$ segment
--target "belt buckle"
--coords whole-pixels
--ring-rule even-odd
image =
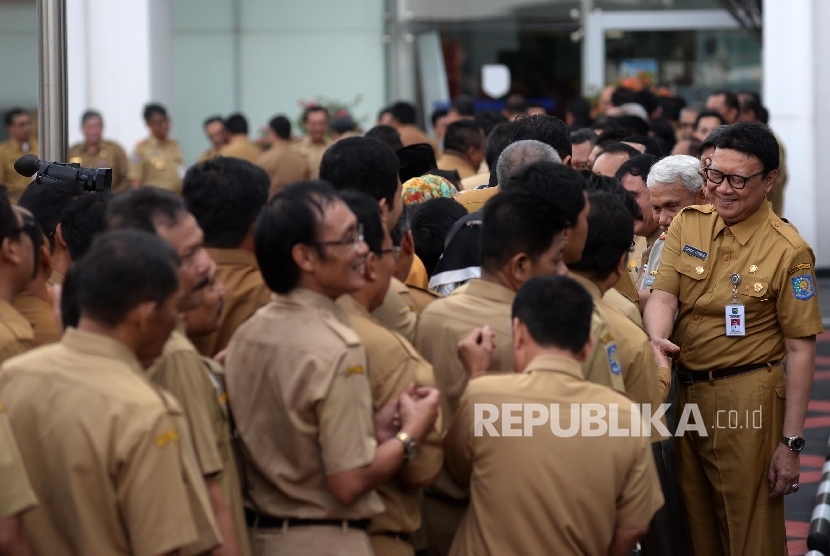
[[[693,379],[692,372],[684,369],[679,366],[676,366],[675,370],[678,380],[680,383],[688,385],[694,383]]]

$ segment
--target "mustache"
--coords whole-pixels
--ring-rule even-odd
[[[191,293],[195,293],[203,289],[208,286],[210,281],[208,276],[204,276],[200,281],[195,284],[191,291]]]

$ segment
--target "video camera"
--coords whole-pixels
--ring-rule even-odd
[[[80,185],[86,191],[94,192],[111,189],[112,177],[112,168],[84,168],[76,163],[63,163],[42,161],[32,154],[27,154],[18,159],[14,164],[14,168],[21,176],[30,177],[37,173],[36,182],[58,185],[64,184],[73,185]]]

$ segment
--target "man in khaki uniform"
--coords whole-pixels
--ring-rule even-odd
[[[14,168],[14,163],[21,157],[27,154],[39,155],[38,141],[32,135],[32,119],[29,113],[19,108],[15,108],[6,113],[4,123],[10,138],[0,143],[0,185],[5,185],[11,202],[15,203],[27,185],[31,182],[31,178],[20,175]]]
[[[308,166],[310,179],[318,179],[320,175],[320,165],[324,154],[328,148],[332,144],[332,140],[327,135],[329,124],[329,116],[325,108],[318,106],[309,106],[304,112],[303,123],[307,136],[294,145],[295,150],[306,159]]]
[[[417,111],[415,106],[407,102],[399,101],[390,106],[388,110],[389,118],[384,124],[396,128],[400,136],[401,142],[404,147],[417,144],[429,144],[434,150],[436,159],[440,157],[441,153],[437,142],[432,139],[417,127]]]
[[[168,136],[170,124],[166,109],[158,104],[148,104],[144,110],[144,119],[151,132],[149,137],[141,141],[136,145],[132,154],[128,171],[128,179],[131,186],[150,185],[162,188],[177,194],[181,193],[181,185],[184,172],[184,159],[177,142]]]
[[[590,350],[591,297],[577,283],[566,277],[542,277],[526,282],[513,301],[513,369],[520,374],[488,375],[470,380],[444,441],[447,468],[458,484],[471,489],[470,505],[450,550],[452,556],[487,554],[628,554],[647,530],[652,516],[664,503],[648,440],[642,436],[588,435],[555,433],[551,430],[555,421],[564,429],[580,423],[567,422],[573,404],[590,403],[617,409],[618,426],[628,431],[639,417],[626,396],[584,380],[580,367]],[[515,432],[507,436],[503,420],[506,403],[523,405],[521,424],[509,427]],[[528,404],[534,404],[537,412],[557,404],[561,408],[535,427],[528,421]],[[486,418],[487,411],[479,411],[484,404],[499,412],[499,419]]]
[[[291,123],[284,115],[273,117],[269,123],[268,139],[270,143],[268,150],[259,155],[255,162],[268,173],[271,183],[268,195],[270,197],[288,184],[309,179],[311,174],[308,163],[304,157],[291,148]]]
[[[230,459],[230,446],[223,441],[225,424],[222,418],[220,393],[197,351],[184,334],[185,323],[181,320],[165,345],[160,357],[147,370],[147,377],[174,396],[180,404],[193,438],[200,479],[204,481],[210,498],[212,513],[229,554],[235,554],[239,546],[238,537],[244,539],[244,531],[237,532],[233,518],[234,512],[242,514],[242,507],[230,508],[222,493],[223,487],[240,489],[236,473],[224,469],[221,462]],[[172,246],[182,261],[180,269],[181,294],[177,309],[182,313],[199,306],[203,301],[213,263],[204,249],[202,232],[193,216],[185,210],[181,200],[170,193],[156,188],[145,187],[125,193],[113,200],[109,207],[109,229],[133,228],[152,231]],[[228,454],[219,453],[223,447]]]
[[[22,515],[37,505],[37,500],[30,483],[4,407],[0,403],[0,452],[4,456],[0,462],[0,553],[16,555],[29,555],[29,544],[22,522]]]
[[[786,550],[783,496],[798,490],[799,452],[805,444],[802,437],[815,360],[815,335],[823,331],[816,294],[813,251],[791,226],[773,214],[765,198],[775,181],[779,150],[773,134],[762,124],[739,122],[723,129],[714,142],[715,150],[706,172],[710,205],[689,207],[672,220],[658,272],[644,318],[651,340],[667,354],[677,354],[678,414],[689,403],[696,403],[706,434],[688,430],[678,441],[677,466],[693,554],[783,554]],[[723,412],[735,410],[739,422],[724,423]],[[760,410],[763,426],[747,421]],[[786,356],[786,375],[780,361]]]
[[[128,184],[127,180],[128,162],[125,152],[121,146],[114,142],[102,139],[103,125],[103,120],[100,113],[89,109],[82,115],[81,126],[84,137],[84,141],[71,146],[69,150],[69,163],[79,163],[81,167],[100,168],[112,168],[112,191],[119,192],[127,188]]]
[[[30,323],[37,344],[41,346],[59,341],[61,336],[55,316],[55,312],[52,303],[52,292],[48,287],[47,280],[52,272],[49,245],[39,226],[35,223],[36,231],[34,235],[35,267],[34,276],[20,293],[16,295],[12,304],[17,311]],[[15,211],[21,220],[33,222],[34,218],[30,212],[21,206],[15,206]]]
[[[226,373],[228,393],[240,442],[250,508],[248,512],[253,554],[372,555],[372,549],[366,531],[369,519],[383,513],[384,506],[374,489],[391,478],[400,468],[408,454],[413,457],[411,442],[420,443],[437,418],[438,391],[422,387],[413,396],[406,392],[376,414],[374,422],[366,359],[360,340],[349,324],[348,316],[333,302],[337,297],[360,290],[364,285],[366,247],[356,217],[328,184],[302,183],[288,186],[274,197],[258,221],[255,232],[258,260],[264,279],[276,295],[237,330],[227,350]],[[391,423],[398,403],[400,410],[400,433]]]
[[[2,285],[0,297],[0,363],[37,346],[31,325],[12,305],[14,298],[24,290],[30,280],[35,268],[35,243],[40,232],[34,219],[13,209],[4,191],[0,190],[0,285]]]
[[[224,123],[226,129],[229,136],[228,143],[219,148],[218,155],[221,156],[239,158],[254,163],[262,152],[259,148],[251,142],[248,136],[249,130],[247,119],[242,114],[236,113],[228,117]]]
[[[475,175],[484,158],[485,137],[479,125],[474,120],[460,120],[449,125],[447,129],[444,141],[444,153],[438,161],[438,169],[443,170],[457,170],[461,179]]]
[[[380,217],[377,204],[370,196],[356,192],[343,192],[343,197],[363,227],[365,240],[370,250],[366,257],[365,272],[366,285],[359,291],[339,297],[337,304],[349,314],[351,324],[360,338],[366,353],[374,412],[379,411],[413,384],[419,387],[435,387],[435,380],[432,368],[405,338],[380,324],[370,314],[384,299],[395,265],[396,251]],[[373,519],[369,529],[370,539],[376,556],[414,556],[412,536],[421,526],[421,515],[417,500],[420,487],[427,486],[437,478],[443,463],[443,452],[440,439],[440,423],[436,423],[417,450],[417,456],[403,465],[396,478],[378,486],[378,492],[386,509],[383,514]]]
[[[216,533],[199,538],[194,520],[203,507],[190,505],[187,486],[199,489],[205,505],[208,498],[203,486],[189,484],[194,478],[188,474],[188,432],[177,419],[181,409],[170,395],[151,385],[144,376],[141,361],[157,357],[176,321],[178,256],[167,244],[151,235],[134,231],[118,231],[99,238],[86,258],[74,267],[69,280],[81,314],[77,329],[69,329],[62,341],[6,361],[0,371],[0,393],[40,505],[22,517],[35,554],[163,554],[192,546],[202,552],[219,544]],[[119,277],[130,276],[129,284]]]
[[[648,258],[650,252],[662,232],[655,219],[651,210],[649,190],[646,184],[651,168],[658,159],[653,155],[641,154],[631,158],[622,164],[615,176],[626,190],[630,192],[636,200],[642,215],[642,220],[635,220],[634,227],[634,233],[637,238],[645,238],[645,241],[638,242],[635,252],[631,254],[631,260],[636,261],[631,270],[631,280],[635,286],[635,294],[639,302],[639,297],[636,293],[636,285],[642,270],[642,260],[644,256]]]
[[[228,135],[223,118],[218,116],[212,116],[206,119],[203,124],[203,128],[206,135],[212,146],[202,153],[197,161],[199,164],[219,155],[219,150],[228,143]]]

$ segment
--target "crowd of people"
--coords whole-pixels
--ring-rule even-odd
[[[68,156],[83,166],[112,168],[112,191],[86,191],[82,184],[21,177],[12,170],[15,159],[38,150],[28,112],[13,109],[5,118],[11,138],[0,146],[0,436],[0,555],[131,554],[459,556],[487,554],[730,555],[786,554],[783,496],[798,490],[799,459],[820,323],[812,250],[782,215],[785,178],[783,146],[766,124],[768,115],[756,94],[715,91],[702,106],[609,86],[595,110],[581,98],[568,104],[564,119],[531,110],[520,95],[508,96],[503,112],[479,112],[465,96],[432,114],[432,137],[418,126],[418,107],[402,101],[385,108],[364,135],[348,117],[331,120],[324,107],[309,107],[302,116],[306,137],[297,141],[286,115],[270,120],[267,142],[251,141],[245,116],[210,117],[203,124],[211,147],[187,171],[164,106],[148,104],[143,115],[151,134],[130,153],[103,137],[103,116],[91,109],[82,116],[83,141]],[[586,403],[631,435],[575,433]]]

